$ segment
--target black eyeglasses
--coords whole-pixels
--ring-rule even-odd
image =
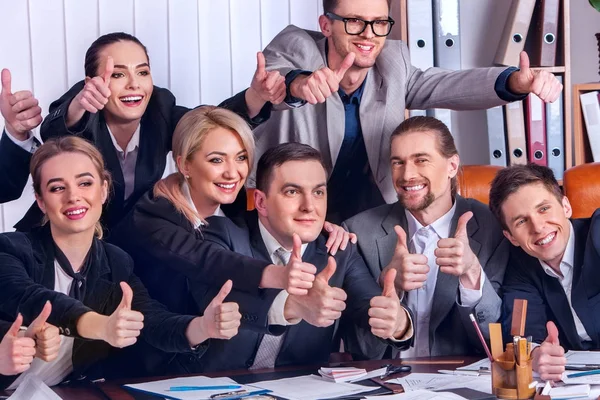
[[[383,37],[390,34],[392,27],[395,22],[390,16],[385,20],[377,20],[369,21],[354,17],[350,18],[342,17],[336,14],[328,12],[324,15],[333,20],[343,21],[344,23],[346,33],[350,35],[358,35],[364,32],[364,31],[369,24],[375,36]]]

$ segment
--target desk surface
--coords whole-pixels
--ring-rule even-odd
[[[167,377],[156,377],[142,380],[132,380],[113,382],[107,382],[94,385],[78,387],[55,387],[54,391],[64,400],[86,399],[93,400],[101,400],[112,399],[119,400],[156,399],[156,397],[141,395],[134,396],[120,385],[127,383],[134,383],[169,378]],[[330,366],[355,366],[370,370],[378,368],[387,363],[398,365],[403,364],[412,365],[412,372],[436,372],[440,369],[454,369],[460,366],[469,364],[478,360],[480,358],[468,357],[434,357],[430,358],[420,358],[400,360],[381,360],[358,362],[331,363]],[[301,367],[287,367],[254,371],[242,370],[202,374],[210,377],[226,376],[243,378],[244,383],[315,373],[319,366],[310,367],[305,366]],[[398,374],[391,377],[399,377],[404,374]]]

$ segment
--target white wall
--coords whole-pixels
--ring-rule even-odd
[[[45,114],[51,101],[59,97],[72,84],[83,78],[83,62],[85,50],[99,34],[120,30],[135,34],[148,47],[155,84],[172,89],[181,105],[216,104],[248,85],[255,68],[255,52],[265,47],[275,34],[289,23],[317,30],[317,17],[322,11],[321,0],[0,0],[0,68],[10,68],[13,74],[13,90],[31,89],[39,99]],[[460,0],[461,16],[462,68],[483,67],[491,65],[510,4],[509,0]],[[571,1],[573,82],[597,81],[598,55],[594,33],[600,31],[600,13],[595,12],[585,0]],[[464,164],[486,163],[487,147],[485,111],[454,112],[453,130]],[[29,185],[22,198],[14,202],[0,206],[0,231],[10,229],[33,201],[32,192]]]

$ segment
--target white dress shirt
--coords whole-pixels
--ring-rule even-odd
[[[452,237],[454,232],[450,232],[453,217],[456,210],[456,202],[451,209],[444,215],[429,225],[424,227],[409,211],[405,210],[408,226],[407,238],[409,238],[409,251],[413,254],[424,254],[427,258],[430,270],[422,288],[416,289],[405,293],[407,306],[412,310],[416,324],[416,335],[413,347],[401,352],[401,357],[425,357],[430,355],[429,338],[429,328],[432,303],[439,269],[434,252],[440,239]],[[475,306],[481,298],[485,276],[482,270],[479,290],[467,289],[459,282],[460,301],[457,296],[457,302],[460,306],[469,307]]]
[[[62,382],[73,370],[72,358],[74,338],[71,337],[61,336],[61,342],[59,352],[57,358],[50,362],[46,362],[38,358],[34,358],[30,368],[19,376],[10,386],[8,390],[16,389],[25,378],[26,375],[32,374],[36,376],[49,386],[53,386]],[[54,290],[68,296],[73,280],[70,276],[66,274],[56,260],[54,264],[55,274],[55,285]]]
[[[120,164],[125,184],[124,195],[125,200],[129,198],[133,191],[135,186],[135,170],[139,148],[140,134],[140,129],[141,125],[139,123],[125,150],[120,147],[110,128],[107,123],[107,128],[112,142],[117,152],[117,157]]]
[[[575,324],[578,335],[582,341],[590,341],[592,340],[587,333],[583,324],[572,306],[572,292],[573,270],[574,260],[575,240],[573,226],[569,220],[569,226],[570,232],[568,242],[560,264],[560,269],[562,277],[551,268],[546,262],[539,260],[546,274],[554,278],[558,279],[566,295]]]
[[[31,131],[28,134],[28,138],[24,140],[19,140],[13,136],[4,128],[4,134],[7,135],[10,140],[17,145],[22,148],[26,151],[32,153],[39,147],[39,142],[35,138]]]
[[[181,190],[183,195],[190,206],[195,212],[199,215],[198,211],[192,199],[189,184],[184,180],[181,186]],[[211,216],[226,217],[219,204],[218,206]],[[205,224],[200,219],[196,219],[193,223],[195,229],[197,229]]]

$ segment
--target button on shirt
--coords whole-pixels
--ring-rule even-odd
[[[412,290],[406,293],[405,303],[413,312],[416,329],[416,335],[413,348],[401,352],[401,357],[424,357],[430,355],[429,336],[429,330],[431,310],[439,269],[434,252],[440,239],[453,236],[450,231],[453,217],[456,210],[455,203],[448,212],[430,225],[424,227],[407,209],[405,212],[408,224],[409,251],[413,254],[424,254],[427,258],[430,270],[422,288]],[[461,301],[460,305],[467,307],[474,307],[482,296],[482,292],[485,275],[482,270],[479,290],[466,289],[459,282],[459,289]]]
[[[124,199],[127,200],[134,190],[135,180],[135,170],[139,148],[140,130],[141,125],[138,125],[125,150],[120,147],[109,126],[107,125],[108,131],[113,144],[117,152],[117,157],[121,167],[125,186],[124,191]]]
[[[571,223],[569,221],[570,233],[566,249],[560,264],[560,269],[562,277],[553,270],[548,264],[541,260],[539,260],[546,274],[554,278],[558,279],[566,295],[569,305],[575,324],[578,335],[582,341],[590,341],[592,340],[587,333],[583,324],[572,306],[572,289],[575,241],[573,228]]]

